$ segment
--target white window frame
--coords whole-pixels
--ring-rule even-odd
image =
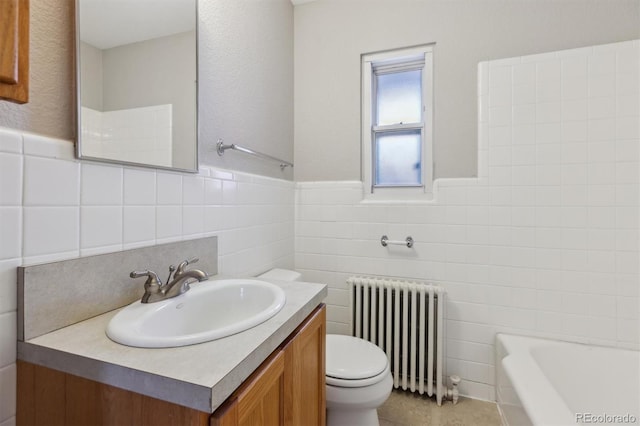
[[[362,102],[361,106],[362,124],[361,136],[362,142],[362,177],[364,185],[365,199],[378,200],[432,199],[433,190],[433,158],[432,154],[433,122],[433,44],[361,55],[362,79]],[[374,186],[374,152],[373,143],[375,130],[381,130],[374,125],[376,95],[374,84],[374,75],[375,71],[409,70],[422,67],[422,122],[420,126],[399,124],[391,126],[381,126],[388,130],[392,128],[411,130],[421,129],[422,136],[421,161],[422,185],[416,186]]]

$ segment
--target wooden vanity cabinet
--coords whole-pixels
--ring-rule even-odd
[[[325,305],[320,305],[266,362],[212,415],[211,426],[244,426],[267,425],[302,426],[324,425],[326,413],[325,396],[325,356],[326,310]]]
[[[0,0],[0,100],[6,100],[18,103],[26,103],[28,99],[29,61],[29,0]]]
[[[22,361],[18,361],[18,386],[17,425],[121,425],[266,426],[276,425],[293,426],[325,425],[325,341],[326,307],[322,304],[312,312],[302,324],[244,382],[213,414],[209,414],[68,374]]]

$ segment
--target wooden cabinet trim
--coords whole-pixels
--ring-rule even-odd
[[[0,99],[20,103],[28,103],[29,63],[29,0],[0,0]]]

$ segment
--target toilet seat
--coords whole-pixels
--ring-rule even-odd
[[[390,370],[388,359],[384,351],[372,343],[359,338],[349,336],[328,334],[326,338],[326,383],[333,386],[344,387],[359,387],[370,386],[383,380]]]
[[[345,379],[332,377],[327,375],[325,378],[326,384],[332,386],[348,388],[353,388],[369,386],[373,385],[385,379],[386,376],[390,374],[390,367],[388,364],[384,371],[378,375],[369,378],[356,380],[352,379]]]

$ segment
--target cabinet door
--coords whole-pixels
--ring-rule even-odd
[[[249,377],[231,399],[222,407],[213,414],[211,420],[211,426],[253,426],[260,425],[269,426],[284,425],[284,353],[278,350]]]
[[[21,103],[28,102],[29,52],[29,0],[0,0],[0,99]]]
[[[284,348],[285,358],[285,426],[302,426],[325,425],[326,409],[325,396],[326,392],[325,381],[326,307],[322,305],[314,311],[294,334]]]

